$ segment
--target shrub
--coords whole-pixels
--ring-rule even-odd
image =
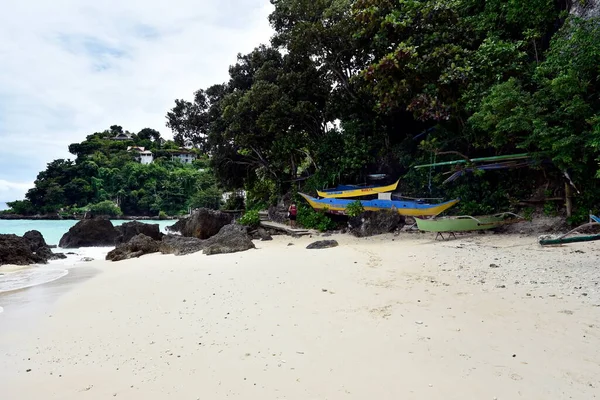
[[[260,219],[258,210],[249,210],[237,221],[242,225],[243,225],[251,227],[257,227],[260,223]]]
[[[90,211],[95,215],[121,216],[123,214],[120,208],[116,204],[109,200],[106,200],[93,205],[89,206]]]
[[[158,215],[159,219],[167,219],[168,217],[169,216],[165,212],[161,210]]]
[[[346,214],[350,217],[354,217],[358,216],[364,212],[364,208],[362,204],[359,200],[356,200],[348,205],[346,209]]]
[[[297,218],[298,223],[305,228],[310,229],[316,229],[322,232],[335,228],[335,223],[323,212],[318,212],[307,206],[303,205],[298,207]]]

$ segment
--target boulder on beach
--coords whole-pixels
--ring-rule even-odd
[[[204,254],[210,255],[237,252],[255,248],[250,236],[248,235],[246,227],[235,224],[230,224],[225,226],[215,235],[204,241],[194,237],[188,237],[173,235],[165,235],[162,239],[160,246],[160,251],[164,254],[169,254],[182,255],[189,254],[204,250]]]
[[[326,248],[337,247],[339,243],[335,240],[322,240],[320,241],[316,241],[310,244],[305,248],[310,249],[322,249]]]
[[[85,219],[80,221],[72,227],[62,237],[59,243],[59,247],[64,248],[94,247],[105,246],[114,246],[116,239],[119,235],[118,231],[114,227],[110,220],[103,218],[94,218],[92,219]]]
[[[182,218],[172,225],[166,227],[166,230],[170,232],[181,233],[187,222],[188,218]]]
[[[115,228],[119,234],[115,242],[116,245],[123,244],[128,242],[134,237],[140,234],[144,234],[146,236],[158,241],[162,239],[163,234],[160,232],[160,228],[158,224],[152,224],[144,223],[136,221],[132,221],[123,224]]]
[[[263,241],[268,241],[273,240],[273,239],[269,232],[263,228],[259,227],[251,234],[251,238]]]
[[[13,234],[0,234],[0,265],[8,264],[21,265],[26,265],[38,263],[45,263],[46,261],[42,256],[38,255],[32,251],[28,240]]]
[[[140,233],[132,238],[126,243],[121,244],[107,254],[106,260],[115,261],[119,261],[132,258],[136,258],[146,254],[159,252],[160,242],[142,233]]]
[[[13,234],[4,235],[0,235],[0,265],[6,264],[25,265],[40,263],[47,263],[49,260],[67,257],[60,253],[53,253],[45,241],[40,232],[35,230],[26,232],[23,238]]]
[[[161,253],[166,254],[182,255],[191,254],[203,250],[204,246],[203,241],[199,239],[191,237],[186,237],[175,235],[164,235],[160,244],[160,249]]]
[[[207,239],[215,235],[226,225],[230,224],[234,218],[231,215],[223,212],[202,208],[192,213],[190,217],[185,220],[185,223],[182,223],[181,232],[182,236],[193,237],[200,239]]]
[[[210,255],[217,254],[240,252],[255,248],[255,246],[247,232],[247,228],[243,226],[235,224],[231,224],[225,226],[214,236],[204,241],[204,254]]]
[[[393,211],[366,211],[355,217],[351,217],[348,222],[349,232],[357,237],[366,237],[393,232],[403,227],[405,222],[404,217]]]

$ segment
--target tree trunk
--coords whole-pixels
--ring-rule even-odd
[[[567,182],[565,182],[565,197],[566,203],[565,201],[566,207],[566,213],[567,217],[571,217],[572,215],[572,192],[570,184]]]

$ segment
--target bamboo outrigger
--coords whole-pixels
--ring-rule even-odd
[[[567,237],[570,235],[578,232],[581,228],[596,227],[600,227],[600,218],[594,215],[590,215],[590,220],[589,222],[578,227],[565,234],[555,238],[550,238],[544,237],[539,240],[540,245],[545,246],[559,245],[572,243],[593,241],[600,240],[600,234],[588,235],[582,235],[571,237]]]

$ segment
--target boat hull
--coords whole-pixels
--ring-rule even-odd
[[[445,232],[464,232],[471,231],[492,229],[504,224],[506,220],[501,216],[486,216],[468,217],[451,217],[428,219],[415,218],[419,230],[429,232],[436,232],[440,233]]]
[[[394,183],[386,186],[357,187],[340,186],[336,189],[321,191],[317,191],[319,197],[326,198],[343,198],[358,197],[388,192],[396,190],[399,183],[399,180]]]
[[[443,203],[435,204],[420,203],[417,201],[381,200],[353,200],[329,198],[330,199],[317,199],[302,193],[299,194],[306,199],[313,209],[325,211],[329,213],[340,214],[344,214],[348,205],[356,201],[360,201],[365,211],[371,211],[394,210],[399,214],[405,216],[433,216],[438,215],[458,203],[458,199],[453,200]]]

